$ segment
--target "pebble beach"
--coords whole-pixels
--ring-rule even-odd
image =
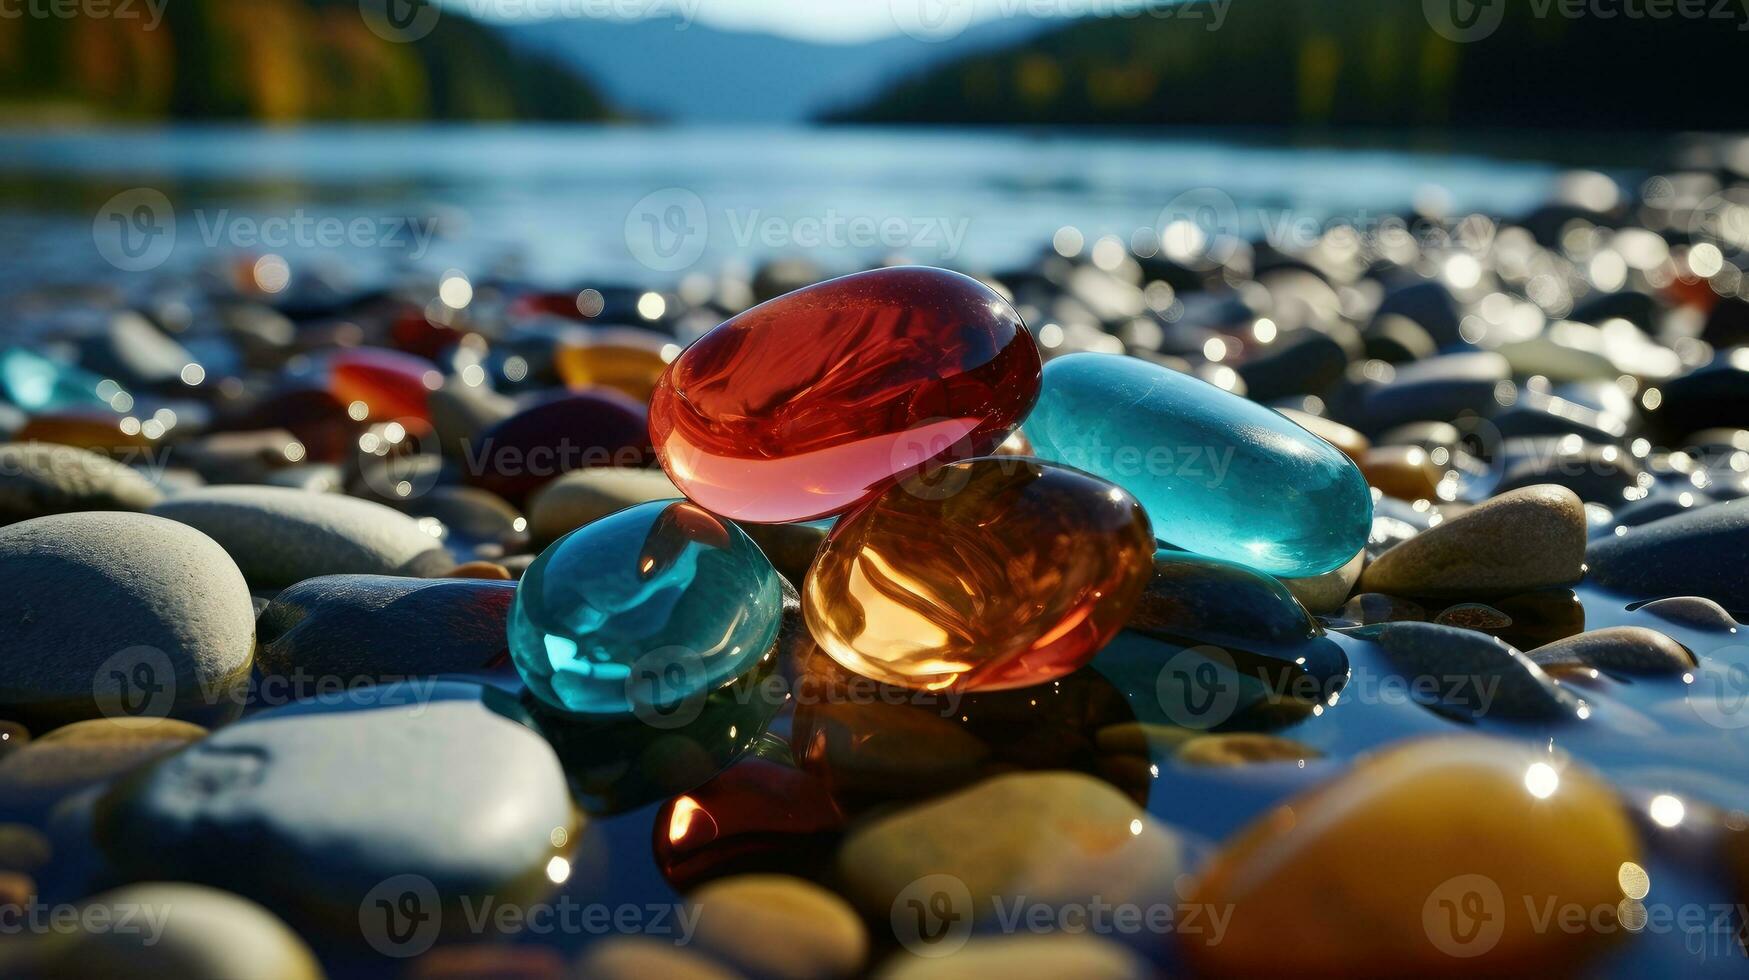
[[[1749,302],[1749,142],[1697,137],[1629,180],[1573,170],[1526,211],[1463,213],[1435,194],[1388,219],[1251,232],[1192,199],[1149,237],[1059,231],[1024,263],[947,269],[897,259],[841,276],[800,257],[674,276],[662,285],[576,277],[562,288],[484,269],[317,275],[276,254],[223,254],[198,267],[15,293],[0,344],[0,977],[773,978],[1744,975],[1749,860]]]

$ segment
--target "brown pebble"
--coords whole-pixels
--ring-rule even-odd
[[[1543,485],[1521,489],[1494,497],[1384,552],[1365,569],[1359,586],[1365,591],[1417,597],[1479,598],[1574,584],[1583,577],[1586,548],[1585,511],[1574,492],[1558,486]]]
[[[495,562],[481,561],[471,561],[457,565],[442,577],[450,578],[505,581],[513,580],[509,569]]]
[[[1360,432],[1350,427],[1326,418],[1290,408],[1279,408],[1278,413],[1330,444],[1358,463],[1371,447],[1370,441]]]
[[[1227,767],[1263,763],[1296,762],[1323,757],[1321,752],[1294,740],[1264,734],[1250,733],[1234,733],[1209,735],[1195,739],[1180,747],[1176,754],[1177,761],[1185,765],[1211,767]]]
[[[1437,499],[1437,487],[1444,471],[1431,460],[1429,453],[1419,447],[1375,447],[1366,453],[1359,465],[1369,484],[1388,496],[1407,501]]]
[[[1715,601],[1694,595],[1661,599],[1642,605],[1639,610],[1674,624],[1704,630],[1722,631],[1735,629],[1739,624],[1731,614]]]
[[[1688,649],[1660,632],[1642,627],[1623,626],[1597,630],[1566,638],[1527,652],[1532,660],[1544,668],[1583,666],[1629,674],[1680,674],[1695,668],[1696,660]]]
[[[562,980],[567,974],[565,964],[558,950],[548,946],[532,945],[456,945],[438,947],[416,959],[406,974],[407,980]]]
[[[45,836],[30,826],[19,824],[0,824],[0,871],[24,873],[36,873],[48,864],[53,854],[51,843]]]
[[[94,718],[50,731],[0,762],[0,815],[35,815],[74,791],[114,777],[205,737],[207,730],[197,725],[163,718],[146,724]]]
[[[845,899],[809,881],[779,874],[748,874],[721,879],[701,887],[688,898],[699,913],[694,938],[697,948],[751,975],[774,980],[824,980],[858,973],[868,953],[869,939],[862,920]]]
[[[579,980],[643,980],[658,976],[664,980],[738,980],[739,974],[699,953],[667,943],[637,936],[621,936],[602,941],[587,949],[573,971],[573,976]]]

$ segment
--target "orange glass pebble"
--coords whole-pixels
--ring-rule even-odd
[[[566,386],[574,390],[590,387],[603,387],[615,389],[643,403],[648,403],[658,381],[669,364],[663,353],[671,347],[674,354],[680,350],[673,340],[656,332],[632,328],[609,328],[584,331],[560,341],[553,353],[555,371]]]
[[[1114,484],[1032,459],[984,458],[953,464],[898,482],[838,520],[805,580],[803,603],[808,627],[823,650],[847,669],[882,682],[920,689],[1000,690],[1034,685],[1067,675],[1087,662],[1127,621],[1152,573],[1155,543],[1148,519],[1135,499]]]
[[[739,521],[780,524],[840,514],[866,499],[893,478],[933,465],[985,455],[1003,442],[1031,408],[1039,392],[1041,369],[1038,349],[1010,304],[975,279],[935,268],[901,267],[874,270],[810,286],[761,304],[719,325],[682,352],[665,372],[650,404],[650,433],[659,459],[677,487],[704,508]]]

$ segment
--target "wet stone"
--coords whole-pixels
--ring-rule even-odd
[[[1179,748],[1174,757],[1180,765],[1207,767],[1244,766],[1258,764],[1293,764],[1322,757],[1322,752],[1296,741],[1272,735],[1253,733],[1208,734],[1191,740]]]
[[[0,761],[0,819],[39,820],[61,799],[129,772],[157,758],[175,752],[203,738],[208,732],[199,726],[172,720],[147,721],[131,718],[126,720],[96,719],[56,728]]]
[[[1656,600],[1639,607],[1640,611],[1674,624],[1698,629],[1716,631],[1735,630],[1739,624],[1737,620],[1721,606],[1709,599],[1691,596],[1683,596]]]
[[[642,467],[652,463],[647,408],[617,391],[595,390],[555,398],[534,404],[486,429],[468,444],[462,464],[467,482],[496,494],[514,506],[524,507],[533,493],[567,472],[594,467]]]
[[[79,921],[117,923],[117,927],[53,933],[35,941],[25,954],[23,978],[91,978],[120,975],[177,977],[183,980],[321,980],[324,974],[312,950],[299,935],[260,905],[226,892],[193,884],[148,881],[104,892],[81,903]],[[142,928],[120,928],[119,923],[141,920]]]
[[[825,980],[857,974],[868,954],[869,938],[860,916],[843,898],[809,881],[781,875],[743,875],[709,883],[687,896],[698,917],[693,942],[697,948],[749,976],[785,980]]]
[[[1576,583],[1582,576],[1586,535],[1583,505],[1569,489],[1540,485],[1497,496],[1382,553],[1363,573],[1359,587],[1366,591],[1408,596],[1448,596],[1462,598],[1513,593]]]
[[[1482,632],[1493,632],[1503,630],[1513,625],[1512,617],[1489,605],[1478,603],[1463,603],[1445,608],[1433,618],[1432,622],[1438,625],[1455,627]]]
[[[258,669],[263,678],[295,684],[323,679],[370,682],[477,670],[507,661],[506,623],[516,588],[507,582],[411,578],[369,575],[336,575],[307,579],[279,593],[258,619]]]
[[[1331,613],[1340,608],[1352,592],[1360,577],[1366,562],[1366,552],[1362,550],[1344,566],[1323,575],[1306,578],[1290,578],[1279,580],[1308,612],[1315,614]]]
[[[545,741],[525,724],[509,697],[492,689],[452,682],[408,682],[354,690],[337,703],[302,702],[260,713],[218,731],[201,743],[115,784],[96,806],[95,838],[115,867],[134,879],[173,877],[234,891],[262,903],[301,928],[358,940],[363,907],[386,880],[412,874],[429,880],[432,912],[443,923],[462,923],[461,897],[492,894],[504,901],[536,901],[551,887],[543,868],[556,853],[552,840],[572,836],[578,825],[558,759]],[[313,785],[357,787],[345,794],[310,792]]]
[[[534,542],[543,546],[570,532],[623,509],[650,501],[676,499],[682,495],[662,470],[618,467],[599,467],[569,472],[553,481],[534,495],[529,504],[529,532]]]
[[[1381,976],[1456,976],[1479,970],[1492,975],[1533,975],[1578,970],[1627,932],[1610,918],[1608,929],[1550,929],[1538,911],[1554,898],[1555,907],[1615,910],[1622,901],[1623,866],[1643,862],[1637,837],[1611,787],[1581,766],[1543,748],[1484,737],[1421,739],[1361,761],[1351,772],[1263,815],[1229,839],[1201,874],[1185,901],[1233,911],[1222,941],[1185,935],[1179,944],[1198,976],[1353,976],[1357,962]],[[1482,887],[1483,911],[1494,910],[1487,944],[1444,916],[1442,902],[1461,902]]]
[[[1410,681],[1411,694],[1433,711],[1460,720],[1551,721],[1574,717],[1579,707],[1578,699],[1564,690],[1524,654],[1499,639],[1465,629],[1427,623],[1398,622],[1365,629],[1357,634],[1376,641],[1400,676]]]
[[[956,950],[944,954],[928,950],[928,955],[896,954],[884,963],[877,976],[884,980],[1051,980],[1062,977],[1075,977],[1081,980],[1141,980],[1154,974],[1136,954],[1112,939],[1089,934],[1047,933],[1028,935],[973,937]]]
[[[957,792],[901,811],[864,826],[849,837],[840,851],[838,869],[846,893],[862,911],[880,921],[890,916],[896,903],[917,892],[912,883],[929,876],[952,876],[963,885],[967,911],[976,921],[994,917],[997,897],[1011,907],[1017,897],[1046,905],[1089,902],[1095,895],[1108,902],[1168,901],[1180,867],[1181,842],[1131,800],[1104,781],[1074,773],[1044,772],[997,776]]]
[[[738,973],[698,952],[654,939],[637,936],[614,936],[590,945],[575,966],[572,974],[578,980],[646,980],[651,977],[661,977],[667,980],[741,980]]]
[[[160,500],[163,494],[139,472],[95,453],[72,447],[38,443],[0,445],[0,526],[47,515],[79,511],[144,511]]]
[[[1536,663],[1546,669],[1561,667],[1590,667],[1609,672],[1630,675],[1680,675],[1694,670],[1697,665],[1694,655],[1686,648],[1662,633],[1647,628],[1626,626],[1603,629],[1577,635],[1529,651],[1527,655]]]
[[[1589,580],[1602,587],[1634,599],[1696,596],[1710,599],[1729,610],[1749,610],[1749,567],[1741,559],[1749,549],[1749,499],[1721,503],[1629,529],[1622,535],[1598,539],[1588,548]]]
[[[194,527],[218,542],[231,556],[253,587],[288,586],[307,578],[333,574],[436,575],[456,564],[432,535],[416,521],[383,505],[355,498],[272,487],[238,486],[209,488],[170,498],[153,509],[152,514]]]
[[[152,516],[116,513],[80,513],[44,517],[0,528],[0,621],[9,625],[0,635],[0,713],[32,726],[108,716],[149,718],[167,716],[212,721],[235,705],[228,696],[246,680],[253,652],[254,612],[242,574],[218,544],[192,528]]]
[[[821,778],[797,768],[784,745],[769,734],[732,765],[695,789],[669,800],[655,815],[654,851],[658,868],[673,887],[684,892],[703,882],[734,874],[777,872],[819,877],[829,866],[829,858],[836,850],[846,818]],[[773,744],[783,752],[781,759],[766,751]]]

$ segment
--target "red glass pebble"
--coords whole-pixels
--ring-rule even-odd
[[[442,385],[442,375],[433,363],[423,358],[393,350],[360,348],[337,353],[330,362],[330,387],[334,395],[345,404],[360,403],[366,406],[369,419],[390,420],[405,418],[429,419],[427,403],[430,391]]]
[[[691,345],[668,368],[651,399],[651,435],[663,466],[679,488],[708,510],[739,520],[770,523],[808,520],[844,512],[890,479],[935,464],[986,454],[1003,442],[1032,406],[1039,392],[1041,364],[1037,348],[1017,314],[999,295],[974,279],[944,270],[908,267],[877,270],[827,281],[771,300],[728,320]]]
[[[521,508],[531,494],[549,481],[570,470],[601,466],[643,467],[652,463],[646,407],[618,392],[599,389],[549,400],[528,408],[490,428],[465,449],[463,464],[468,482],[492,492]]]
[[[684,891],[715,877],[753,872],[805,873],[808,865],[833,854],[845,819],[821,780],[788,764],[750,754],[690,793],[672,799],[655,815],[653,852],[664,877],[676,888]]]

